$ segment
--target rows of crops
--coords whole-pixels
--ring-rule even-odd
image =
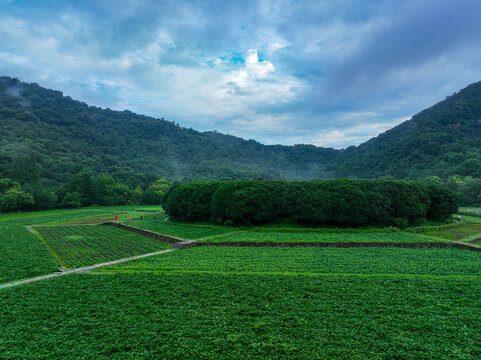
[[[481,217],[481,208],[479,207],[463,207],[459,209],[459,214],[464,215],[472,216],[477,217]]]
[[[157,240],[109,226],[90,226],[44,226],[35,228],[42,236],[49,247],[61,260],[63,264],[69,267],[79,267],[107,261],[151,252],[168,248],[168,245]]]
[[[145,229],[162,234],[173,236],[186,239],[196,239],[228,233],[236,231],[236,228],[220,226],[206,225],[184,224],[167,221],[147,219],[142,220],[144,221],[134,221],[128,225]]]
[[[42,243],[40,239],[27,231],[24,227],[0,225],[0,284],[13,280],[36,276],[57,271],[59,265]]]
[[[264,276],[201,274],[143,275],[122,274],[100,276],[85,274],[65,277],[0,292],[0,330],[0,353],[4,358],[91,359],[327,359],[449,359],[473,360],[481,358],[479,331],[481,324],[480,280],[438,278]]]
[[[345,242],[349,243],[364,242],[378,242],[382,243],[399,242],[403,243],[410,242],[424,243],[440,241],[414,235],[399,233],[327,233],[305,232],[292,232],[288,233],[278,232],[269,232],[251,231],[203,240],[206,242]]]
[[[110,266],[100,271],[112,271],[127,272],[133,271],[186,272],[254,273],[299,274],[378,274],[449,275],[481,275],[481,253],[472,251],[451,248],[443,249],[411,249],[389,248],[315,248],[296,247],[284,248],[210,247],[198,247],[149,258],[142,259],[119,265]]]
[[[426,235],[445,239],[454,240],[460,240],[481,233],[481,222],[478,223],[462,222],[461,223],[452,225],[435,227],[428,227],[419,229],[418,232]]]

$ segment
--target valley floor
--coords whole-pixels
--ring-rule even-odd
[[[94,268],[87,273],[74,273],[12,287],[0,288],[0,359],[213,359],[273,359],[286,358],[339,359],[479,359],[481,355],[479,336],[481,325],[481,253],[475,243],[478,236],[477,218],[446,226],[410,229],[409,234],[387,229],[354,230],[264,227],[236,229],[199,224],[178,224],[164,221],[161,209],[103,208],[0,215],[0,285],[21,279],[68,270],[151,252],[160,252],[156,255]],[[97,222],[114,219],[115,214],[128,225],[186,239],[202,239],[183,249],[165,242],[111,226],[96,226]],[[297,246],[277,248],[266,243],[378,244],[395,247],[353,247],[349,248]],[[406,244],[423,245],[418,248],[397,247]],[[230,242],[240,246],[210,246]],[[466,244],[464,249],[451,246],[458,243]],[[264,244],[261,248],[241,244]],[[25,226],[32,226],[34,233],[28,232]],[[197,242],[208,246],[196,247]]]

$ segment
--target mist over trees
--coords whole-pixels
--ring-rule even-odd
[[[280,146],[267,146],[256,142],[214,132],[199,132],[181,127],[172,122],[135,114],[129,111],[115,111],[93,107],[65,96],[60,92],[21,82],[14,78],[0,77],[0,177],[15,182],[7,196],[10,209],[43,209],[58,206],[68,207],[136,203],[153,204],[159,202],[169,182],[217,179],[232,179],[301,180],[339,178],[374,178],[425,179],[430,183],[444,184],[456,193],[463,205],[480,204],[481,162],[481,83],[475,83],[416,115],[410,120],[359,146],[340,150],[321,148],[310,145]],[[32,195],[34,203],[22,198],[21,193]]]

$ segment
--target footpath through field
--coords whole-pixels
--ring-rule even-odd
[[[177,250],[173,248],[145,254],[130,257],[111,261],[92,265],[74,269],[68,270],[61,272],[57,272],[52,274],[44,275],[32,278],[20,280],[0,285],[0,289],[10,287],[21,285],[29,283],[43,280],[51,278],[70,274],[75,273],[79,273],[107,266],[129,261],[157,255]]]
[[[226,234],[216,235],[195,240],[172,238],[180,241],[174,244],[172,248],[158,251],[124,258],[77,268],[40,276],[15,281],[3,284],[0,284],[0,289],[4,288],[17,286],[33,282],[35,282],[52,278],[71,274],[84,272],[107,266],[134,260],[158,255],[174,251],[185,247],[200,240],[204,240],[221,236],[236,234],[244,231],[239,231]],[[39,235],[31,228],[38,225],[31,225],[24,227],[30,232],[36,235]],[[126,226],[123,228],[130,228],[132,227]]]

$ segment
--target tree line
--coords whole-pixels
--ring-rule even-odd
[[[416,181],[394,180],[372,180],[336,179],[330,180],[296,181],[264,181],[256,180],[208,181],[177,183],[168,189],[163,199],[164,210],[172,218],[181,221],[205,221],[223,224],[255,224],[285,220],[321,225],[328,224],[351,225],[392,225],[402,227],[415,223],[424,218],[441,220],[456,212],[458,208],[458,200],[455,194],[445,186]]]
[[[77,174],[65,185],[53,190],[45,186],[39,181],[21,184],[9,178],[0,179],[0,212],[31,210],[39,210],[55,208],[73,208],[96,205],[106,206],[137,205],[145,204],[154,205],[160,204],[163,197],[170,184],[167,180],[159,179],[144,187],[138,185],[133,189],[127,185],[105,174],[94,175],[91,169],[85,168]]]

